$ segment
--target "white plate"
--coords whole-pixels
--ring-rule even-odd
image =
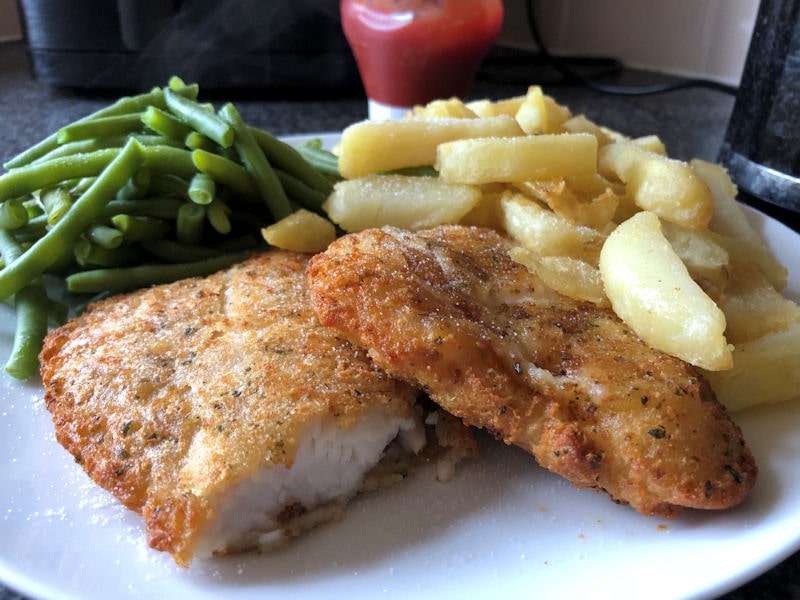
[[[179,599],[332,598],[406,598],[416,594],[441,598],[538,596],[567,598],[580,596],[668,598],[714,596],[745,583],[800,548],[800,483],[795,460],[800,454],[800,401],[736,414],[758,462],[761,476],[749,500],[735,511],[713,514],[689,512],[672,521],[644,517],[593,492],[576,490],[565,481],[540,469],[526,453],[483,438],[481,459],[461,466],[453,480],[439,484],[427,470],[403,484],[358,498],[348,508],[345,520],[310,531],[275,553],[197,562],[187,571],[175,567],[170,557],[147,548],[139,517],[122,509],[111,496],[95,487],[55,440],[39,383],[16,383],[3,375],[0,384],[0,579],[24,594],[47,599],[79,598],[85,600],[132,596]],[[797,233],[749,208],[747,212],[772,248],[790,269],[789,298],[800,301],[800,262]],[[0,346],[7,354],[14,326],[10,308],[0,305]]]

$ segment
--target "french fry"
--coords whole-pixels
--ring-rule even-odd
[[[480,99],[467,102],[466,107],[475,113],[478,118],[486,118],[496,116],[501,113],[496,111],[495,103],[487,99]],[[508,115],[513,117],[513,114]]]
[[[493,182],[518,182],[533,179],[549,179],[571,175],[590,175],[596,172],[597,152],[597,139],[591,134],[550,134],[501,138],[493,137],[458,140],[440,144],[437,149],[435,167],[443,181],[455,183],[478,184]]]
[[[673,249],[684,264],[694,280],[699,283],[708,281],[721,291],[726,288],[731,276],[730,254],[718,242],[718,237],[707,231],[697,232],[666,221],[661,224],[663,233]]]
[[[781,291],[787,284],[788,270],[772,254],[760,236],[750,223],[742,208],[736,200],[737,188],[723,166],[696,159],[690,162],[693,169],[711,190],[714,207],[713,215],[709,225],[710,229],[721,236],[720,243],[725,246],[733,259],[739,261],[752,261],[758,264],[776,289]]]
[[[618,209],[619,197],[612,189],[613,185],[597,174],[587,177],[571,177],[539,181],[533,180],[519,183],[514,186],[527,196],[545,203],[554,213],[572,223],[583,225],[599,230],[605,229],[611,222]]]
[[[659,137],[655,135],[649,135],[633,139],[631,142],[648,151],[666,157],[667,153],[665,146]]]
[[[547,112],[548,133],[564,132],[563,123],[572,117],[572,114],[569,108],[556,102],[555,99],[548,95],[544,95],[544,101]]]
[[[514,116],[518,111],[520,106],[525,100],[526,96],[517,96],[512,98],[503,99],[492,102],[492,112],[493,116],[502,115]]]
[[[585,262],[591,265],[596,265],[606,236],[594,229],[573,224],[520,195],[508,192],[500,200],[504,229],[522,246],[540,256],[568,256]]]
[[[767,334],[785,330],[793,324],[800,322],[800,307],[777,291],[757,264],[750,262],[734,262],[730,267],[730,280],[720,301],[720,305],[726,316],[727,326],[726,335],[732,343],[737,344],[755,339]]]
[[[344,130],[338,147],[340,172],[344,178],[350,179],[373,173],[418,166],[433,165],[437,154],[437,147],[444,142],[466,138],[517,136],[524,134],[514,118],[504,115],[483,119],[471,119],[453,118],[428,120],[412,118],[389,121],[364,121],[351,125]]]
[[[599,266],[606,294],[616,314],[636,332],[642,339],[655,348],[711,371],[730,369],[733,364],[732,350],[724,335],[726,325],[725,314],[695,282],[662,233],[659,220],[655,213],[642,211],[618,226],[608,237],[600,253]]]
[[[654,213],[664,219],[695,230],[706,229],[710,221],[715,207],[711,192],[703,180],[699,177],[688,163],[668,158],[651,151],[633,142],[602,145],[598,154],[598,171],[608,178],[618,177],[628,187],[628,192],[640,208]]]
[[[504,227],[500,202],[505,190],[483,190],[483,194],[481,200],[458,222],[463,225],[486,227],[502,231]]]
[[[446,183],[435,177],[415,177],[399,175],[372,175],[338,182],[323,206],[330,219],[348,232],[355,232],[370,228],[391,225],[412,230],[422,229],[445,223],[456,223],[474,208],[482,198],[482,190],[473,186]]]
[[[617,208],[612,220],[616,223],[621,223],[628,219],[642,210],[636,204],[635,200],[631,194],[625,192],[621,194],[617,194],[618,202]]]
[[[543,92],[539,86],[532,86],[529,90],[524,100],[520,105],[516,113],[515,117],[523,130],[527,134],[541,134],[549,132],[547,107],[545,103]]]
[[[611,136],[601,127],[589,119],[585,115],[581,114],[568,119],[561,125],[566,133],[588,133],[594,135],[598,140],[598,145],[600,146],[613,142]]]
[[[561,294],[579,301],[591,302],[599,306],[608,306],[609,302],[604,290],[599,270],[595,267],[583,261],[567,256],[540,256],[523,247],[514,247],[510,253],[511,257],[539,276],[548,287]]]
[[[733,352],[733,369],[726,371],[705,371],[704,374],[718,398],[730,411],[738,411],[759,404],[767,404],[781,402],[797,398],[800,385],[800,323],[793,323],[789,327],[737,345]]]
[[[319,215],[304,209],[300,209],[290,215],[261,230],[263,238],[272,246],[301,253],[316,253],[324,251],[327,247],[336,237],[336,230],[332,223]]]
[[[566,107],[558,103],[551,97],[544,94],[540,86],[531,86],[524,97],[516,98],[506,103],[500,110],[510,111],[515,108],[515,117],[524,131],[528,134],[560,133],[565,131],[563,127],[564,122],[572,117],[570,110]]]
[[[413,107],[412,112],[414,117],[425,119],[442,118],[476,118],[479,116],[460,99],[455,97],[450,99],[433,100],[424,105]]]
[[[729,410],[797,397],[800,344],[800,306],[781,295],[788,273],[772,254],[736,200],[737,189],[723,167],[698,160],[687,163],[669,158],[662,140],[656,134],[633,138],[573,113],[534,85],[525,94],[499,101],[444,99],[416,107],[406,119],[389,123],[361,122],[346,130],[337,149],[342,174],[351,180],[339,183],[325,205],[331,219],[349,232],[389,224],[414,230],[446,222],[488,227],[508,233],[518,245],[511,256],[538,276],[546,290],[580,301],[610,307],[642,338],[657,349],[699,366]],[[372,174],[430,164],[439,171],[439,178],[415,178]]]

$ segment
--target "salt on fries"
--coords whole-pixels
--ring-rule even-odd
[[[524,95],[499,101],[446,99],[414,108],[404,120],[360,123],[347,127],[337,150],[343,180],[325,205],[329,217],[347,232],[389,224],[414,229],[445,223],[479,224],[507,232],[519,245],[512,254],[552,288],[571,298],[613,308],[623,321],[653,346],[699,367],[708,378],[721,401],[733,410],[796,398],[800,384],[800,308],[780,293],[787,281],[787,270],[772,256],[736,201],[737,189],[722,166],[698,160],[687,163],[670,158],[657,135],[633,139],[576,115],[534,86]],[[421,164],[437,168],[438,178],[376,174]],[[391,192],[370,194],[384,185]]]
[[[427,120],[377,121],[365,121],[345,129],[340,143],[339,170],[343,177],[350,179],[372,173],[433,164],[440,144],[453,140],[500,136],[515,136],[523,133],[517,122],[511,116],[499,115],[485,119],[444,118]]]
[[[605,290],[614,310],[621,319],[632,326],[643,340],[652,346],[707,370],[724,370],[733,367],[731,351],[724,335],[726,324],[724,313],[693,279],[685,265],[662,232],[659,217],[651,211],[641,211],[620,224],[608,237],[600,253],[599,267]]]

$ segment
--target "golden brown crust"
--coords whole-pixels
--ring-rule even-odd
[[[82,315],[48,334],[41,356],[46,405],[53,415],[57,438],[97,483],[114,494],[127,507],[143,514],[151,546],[171,552],[180,564],[188,564],[201,531],[214,516],[224,491],[270,463],[290,466],[305,426],[315,418],[332,417],[345,429],[372,409],[405,418],[410,415],[417,392],[385,376],[356,348],[316,321],[305,286],[306,255],[271,251],[207,278],[181,281],[98,302]]]
[[[699,373],[688,364],[655,351],[638,339],[612,312],[556,295],[508,255],[510,242],[488,229],[445,226],[416,234],[387,227],[342,237],[310,262],[308,273],[313,304],[321,321],[369,350],[376,363],[391,375],[423,387],[439,405],[471,425],[483,427],[507,442],[529,449],[541,465],[571,480],[575,485],[606,491],[615,501],[631,504],[643,514],[673,516],[683,507],[718,509],[735,506],[744,500],[755,481],[758,469],[741,433]]]

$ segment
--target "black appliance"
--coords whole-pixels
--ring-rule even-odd
[[[163,83],[173,74],[200,84],[203,89],[268,89],[295,92],[359,88],[360,81],[355,63],[341,29],[337,0],[19,0],[33,71],[37,79],[50,85],[85,89],[140,90]]]
[[[739,89],[719,157],[720,162],[727,166],[730,174],[741,190],[765,202],[800,213],[800,3],[796,0],[762,0],[759,9]]]

